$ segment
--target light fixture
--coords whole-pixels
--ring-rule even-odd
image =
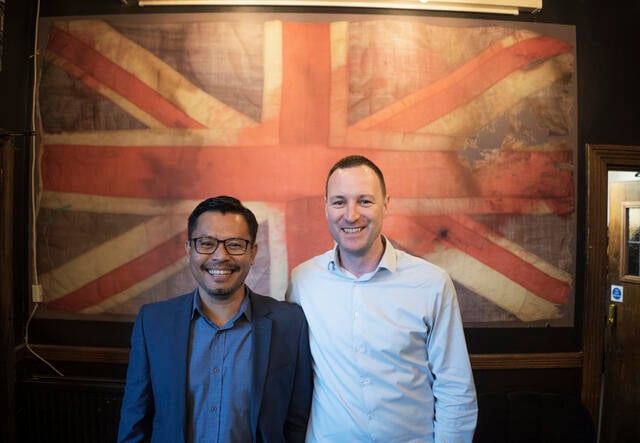
[[[345,0],[216,0],[138,0],[138,6],[204,6],[208,5],[227,6],[307,6],[375,8],[425,10],[461,12],[486,13],[518,15],[521,11],[534,12],[541,10],[542,6],[542,0]]]

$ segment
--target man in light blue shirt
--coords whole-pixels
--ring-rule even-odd
[[[337,245],[333,249],[300,265],[293,270],[287,297],[302,306],[308,321],[314,369],[314,393],[306,442],[389,442],[398,443],[421,442],[471,442],[477,419],[476,394],[455,289],[447,273],[438,267],[395,248],[382,233],[382,223],[389,201],[382,173],[374,163],[362,156],[349,156],[339,161],[329,172],[326,185],[325,208],[329,229]]]

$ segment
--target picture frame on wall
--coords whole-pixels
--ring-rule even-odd
[[[237,196],[259,216],[259,255],[247,282],[254,290],[283,299],[290,270],[297,264],[332,247],[324,216],[323,199],[325,174],[336,160],[348,154],[365,154],[384,170],[391,202],[384,233],[395,245],[445,268],[454,279],[466,327],[573,326],[575,311],[576,176],[577,124],[575,28],[567,25],[400,15],[305,14],[255,12],[49,18],[42,20],[40,48],[46,54],[40,66],[39,103],[42,125],[40,203],[37,220],[37,260],[46,299],[44,315],[67,318],[132,318],[143,303],[169,298],[194,288],[184,257],[187,216],[200,199],[223,194]]]

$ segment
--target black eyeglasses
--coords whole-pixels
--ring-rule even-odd
[[[189,240],[194,244],[197,253],[209,255],[213,254],[221,243],[223,244],[225,249],[228,254],[237,256],[245,254],[250,243],[249,240],[238,238],[230,238],[222,240],[207,236],[195,238]]]

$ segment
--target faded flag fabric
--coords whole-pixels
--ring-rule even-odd
[[[332,246],[324,215],[323,199],[326,174],[333,162],[348,154],[367,155],[383,169],[392,203],[383,230],[396,246],[445,268],[455,281],[466,325],[527,325],[534,321],[571,326],[573,319],[576,123],[574,28],[569,26],[383,16],[257,14],[145,15],[138,17],[96,17],[43,21],[39,94],[41,128],[37,260],[48,312],[72,315],[134,315],[143,303],[168,298],[194,288],[185,259],[186,218],[199,200],[222,193],[240,198],[257,214],[260,224],[258,257],[247,282],[256,291],[283,299],[290,268]]]

